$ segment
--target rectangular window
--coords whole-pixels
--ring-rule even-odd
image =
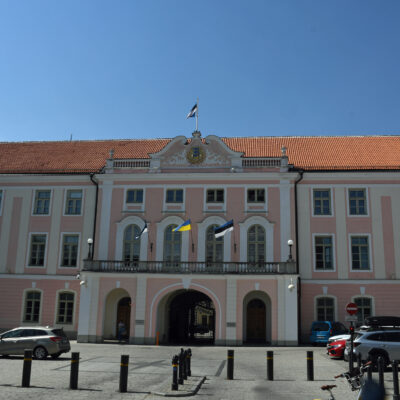
[[[48,215],[49,213],[50,200],[51,192],[50,190],[36,190],[35,195],[35,200],[33,214],[38,215]]]
[[[316,270],[333,270],[334,266],[333,265],[333,242],[331,236],[315,236],[315,266]]]
[[[207,203],[223,203],[224,201],[224,190],[222,189],[208,189],[207,192]]]
[[[63,253],[61,266],[66,267],[76,267],[77,265],[78,249],[79,240],[79,236],[77,235],[69,235],[69,234],[63,236]]]
[[[72,293],[60,293],[58,298],[58,302],[57,323],[60,324],[72,324],[73,320],[74,298],[74,294]]]
[[[360,236],[358,237],[351,237],[351,246],[352,268],[354,270],[370,270],[369,251],[369,241],[367,236]]]
[[[68,215],[80,215],[81,213],[82,201],[82,190],[68,190],[67,192],[66,203],[65,214]]]
[[[354,299],[354,303],[358,305],[357,318],[358,322],[362,324],[364,322],[365,318],[370,317],[372,314],[372,303],[371,298],[361,297]]]
[[[317,320],[320,321],[334,321],[334,301],[332,298],[326,297],[322,297],[317,299]]]
[[[37,291],[29,291],[31,292],[27,292],[26,296],[25,303],[24,322],[39,322],[40,305],[41,299],[41,293]]]
[[[166,192],[166,203],[183,203],[183,189],[168,189]]]
[[[247,202],[250,203],[265,203],[265,189],[248,189],[247,194]]]
[[[313,193],[314,215],[331,215],[331,198],[330,189],[315,189],[314,188]]]
[[[126,203],[130,203],[139,204],[143,203],[143,189],[131,189],[126,191]]]
[[[367,215],[366,189],[349,189],[349,211],[350,215]]]
[[[29,266],[40,266],[40,267],[44,266],[44,262],[46,242],[46,235],[39,234],[35,234],[31,236],[31,244],[30,251]]]

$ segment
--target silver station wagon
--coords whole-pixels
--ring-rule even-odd
[[[45,359],[49,355],[56,360],[62,353],[70,352],[70,342],[62,329],[47,327],[19,327],[6,332],[5,332],[0,335],[0,354],[4,356],[11,355],[23,355],[25,349],[29,349],[33,351],[33,356],[37,359]]]

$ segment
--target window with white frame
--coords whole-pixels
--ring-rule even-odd
[[[331,196],[330,189],[314,189],[313,192],[313,205],[314,215],[318,216],[327,215],[332,215],[331,206]]]
[[[82,190],[74,189],[72,190],[67,190],[66,201],[65,214],[68,215],[79,215],[81,214],[82,202],[82,197],[83,195]]]
[[[348,193],[349,201],[349,214],[352,215],[367,215],[367,205],[366,190],[364,189],[349,189]]]
[[[369,244],[369,240],[368,236],[351,236],[351,261],[353,270],[370,270],[370,265]]]
[[[265,203],[265,189],[259,188],[255,189],[248,189],[247,192],[247,202],[250,203]]]
[[[35,192],[35,196],[33,212],[34,215],[48,215],[49,213],[50,200],[51,196],[51,191],[49,190],[36,190]]]
[[[221,263],[223,262],[224,250],[224,237],[222,236],[215,238],[214,228],[219,225],[212,225],[207,228],[206,235],[206,261],[208,264]]]
[[[183,203],[183,189],[167,189],[166,194],[166,203]]]
[[[77,267],[78,257],[79,235],[75,234],[63,234],[62,255],[62,259],[61,266],[66,267]]]
[[[167,266],[178,266],[181,260],[181,255],[182,237],[181,232],[175,232],[171,230],[178,226],[173,224],[168,226],[167,226],[164,232],[164,260]]]
[[[37,291],[28,291],[25,296],[24,315],[24,322],[39,322],[40,311],[41,297],[41,292]]]
[[[357,312],[357,322],[361,324],[364,322],[365,318],[370,317],[372,314],[372,299],[367,297],[358,297],[354,299],[354,303],[357,304],[358,309]]]
[[[57,324],[72,324],[73,322],[74,299],[74,293],[68,292],[62,292],[58,294],[57,317]]]
[[[207,197],[206,199],[207,203],[223,203],[224,201],[224,190],[222,189],[207,189]]]
[[[324,236],[314,236],[315,250],[315,270],[334,270],[333,253],[333,243],[332,236],[328,236],[324,235]]]
[[[31,241],[29,261],[29,266],[35,266],[40,267],[44,266],[45,253],[46,245],[46,235],[44,234],[35,234],[31,235]]]
[[[264,227],[260,225],[253,225],[248,229],[247,236],[247,258],[249,263],[264,263],[266,258],[266,235]]]
[[[317,320],[320,321],[334,321],[335,318],[334,299],[330,297],[319,297],[316,301],[316,310]]]
[[[127,226],[124,232],[123,247],[123,257],[125,262],[135,262],[139,261],[140,253],[140,237],[139,237],[141,230],[137,225],[133,224],[128,226]]]
[[[126,193],[126,203],[129,204],[142,204],[143,202],[143,189],[128,189]]]

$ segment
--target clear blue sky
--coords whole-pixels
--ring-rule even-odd
[[[169,138],[179,135],[190,136],[195,127],[195,119],[186,120],[186,115],[199,97],[199,128],[203,135],[235,136],[366,135],[400,133],[400,0],[207,0],[0,0],[0,141],[69,140],[71,133],[74,140],[137,138]]]

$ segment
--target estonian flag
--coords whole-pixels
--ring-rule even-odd
[[[145,234],[148,230],[147,223],[146,221],[145,224],[141,232],[136,236],[135,235],[135,239],[139,239],[144,232]]]
[[[233,220],[231,220],[226,223],[218,227],[214,228],[215,238],[216,238],[220,237],[233,230]]]
[[[188,113],[187,118],[187,119],[195,116],[195,115],[197,111],[197,102],[192,108],[190,112]]]
[[[189,219],[177,227],[171,230],[174,232],[179,232],[191,230],[191,223],[190,219]]]

